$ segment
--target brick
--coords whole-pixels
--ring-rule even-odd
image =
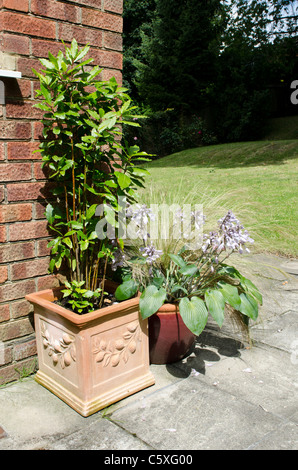
[[[104,0],[104,10],[106,11],[110,11],[115,13],[122,14],[123,12],[123,0]]]
[[[19,221],[26,221],[31,220],[32,216],[32,204],[7,204],[9,205],[4,205],[0,206],[0,223],[7,223]]]
[[[17,223],[10,225],[9,230],[9,235],[10,241],[17,241],[34,239],[41,238],[45,238],[49,236],[49,233],[47,227],[47,223],[46,219],[41,221],[34,221],[21,223]]]
[[[101,1],[99,0],[69,0],[70,2],[75,3],[81,5],[89,6],[92,7],[97,8],[97,9],[101,7]]]
[[[8,263],[8,262],[34,258],[34,251],[35,253],[34,245],[34,241],[25,242],[5,244],[0,246],[0,263]]]
[[[27,316],[33,312],[34,308],[32,304],[25,300],[21,300],[21,301],[10,302],[11,316],[12,319],[16,319],[22,317]]]
[[[3,31],[17,32],[29,36],[35,36],[43,38],[50,38],[55,39],[56,31],[55,22],[50,20],[39,18],[21,14],[4,11],[0,12],[0,26]]]
[[[115,77],[116,80],[119,85],[121,85],[122,81],[122,74],[120,70],[106,69],[104,69],[101,74],[100,77],[102,80],[106,81],[113,77]]]
[[[63,40],[67,42],[71,42],[74,37],[75,37],[79,45],[84,45],[89,44],[94,46],[101,47],[102,43],[103,32],[99,29],[87,28],[85,27],[67,23],[58,23],[58,37]]]
[[[0,322],[8,321],[10,318],[10,311],[9,304],[0,304]]]
[[[5,154],[4,143],[0,143],[0,161],[4,160],[5,158]]]
[[[0,266],[0,284],[1,284],[7,281],[8,277],[8,273],[7,266]]]
[[[11,266],[11,281],[17,280],[26,279],[37,276],[44,275],[48,273],[49,262],[49,258],[39,258],[39,259],[17,263]],[[1,277],[1,271],[0,274]]]
[[[21,57],[17,59],[17,69],[21,72],[23,77],[36,78],[36,76],[32,69],[35,69],[39,73],[42,69],[42,65],[39,61],[38,59],[27,58],[25,57]]]
[[[18,299],[22,299],[29,293],[35,292],[35,281],[32,279],[29,280],[19,281],[11,284],[7,283],[0,286],[0,302],[6,302]]]
[[[36,368],[36,358],[31,358],[15,363],[5,366],[0,369],[0,385],[6,384],[14,381],[19,380],[22,375],[22,369],[27,370],[31,372],[33,374]]]
[[[118,52],[110,51],[105,51],[92,49],[88,54],[88,56],[92,57],[97,65],[101,66],[101,67],[117,69],[121,70],[122,68],[122,54]]]
[[[5,323],[0,324],[0,341],[4,342],[30,334],[32,334],[34,331],[30,322],[29,318],[24,318],[15,320]]]
[[[31,98],[31,80],[25,79],[18,79],[20,80],[14,79],[16,80],[9,80],[7,81],[5,90],[6,96],[6,103],[10,103],[28,98]]]
[[[48,57],[49,50],[55,57],[58,54],[59,50],[64,51],[64,47],[63,44],[62,44],[52,41],[37,39],[32,38],[32,54],[37,57]],[[39,82],[36,82],[36,89],[40,88],[39,87]]]
[[[44,140],[42,133],[44,127],[42,123],[40,122],[34,122],[33,125],[33,136],[35,140]]]
[[[6,116],[9,120],[9,118],[32,119],[42,119],[44,112],[34,107],[35,101],[22,101],[24,102],[19,102],[7,103],[6,106]]]
[[[3,201],[5,197],[4,190],[4,186],[0,186],[0,202],[1,202]]]
[[[45,17],[58,19],[62,21],[77,22],[79,21],[79,8],[74,5],[63,3],[59,3],[55,1],[49,0],[31,0],[31,13],[41,16]]]
[[[52,248],[48,247],[48,242],[49,244],[50,239],[45,239],[47,240],[42,239],[37,241],[37,256],[46,256],[50,255],[51,249]]]
[[[58,278],[54,275],[47,275],[49,276],[40,277],[37,282],[37,290],[39,291],[47,289],[50,289],[55,287],[59,287],[60,284]]]
[[[7,140],[29,140],[31,137],[31,125],[29,122],[15,121],[6,120],[4,121],[0,121],[0,139]]]
[[[0,241],[1,243],[5,243],[7,241],[6,230],[6,226],[4,225],[0,225]]]
[[[13,359],[13,350],[12,346],[8,344],[3,343],[1,344],[0,345],[0,366],[2,366],[11,363]]]
[[[31,339],[31,340],[25,342],[19,343],[14,346],[13,352],[13,356],[15,361],[19,361],[37,354],[36,340],[35,339]]]
[[[104,34],[104,46],[105,48],[115,50],[121,52],[122,50],[122,37],[120,34],[107,31],[105,31]]]
[[[46,202],[36,202],[35,205],[35,219],[43,219],[47,218],[45,216],[46,204],[47,206]]]
[[[29,0],[1,0],[0,6],[7,9],[16,10],[24,12],[28,12],[29,10]]]
[[[42,162],[37,162],[35,163],[34,164],[34,178],[38,180],[46,179],[48,178],[50,174],[50,170],[47,165],[42,166]]]
[[[23,163],[25,164],[19,163],[0,163],[0,181],[2,182],[17,181],[21,181],[30,180],[31,178],[31,163]]]
[[[30,51],[30,41],[28,37],[15,35],[13,34],[2,34],[0,38],[1,50],[8,53],[12,53],[25,55],[29,55]],[[23,2],[18,2],[21,3]]]
[[[37,142],[8,142],[7,147],[7,152],[8,160],[32,160],[40,159],[42,158],[40,152],[32,153],[39,148],[39,143]]]
[[[36,182],[26,182],[28,183],[7,184],[7,197],[9,202],[14,201],[20,201],[35,200],[40,198],[44,199],[44,197],[49,193],[50,184],[46,182],[34,183]]]
[[[122,29],[123,25],[122,17],[92,9],[82,8],[82,24],[83,24],[97,28],[104,29],[117,32],[122,33]]]

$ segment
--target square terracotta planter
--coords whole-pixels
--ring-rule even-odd
[[[139,313],[139,299],[135,298],[83,315],[76,314],[54,303],[59,297],[60,289],[51,289],[27,295],[26,299],[34,305],[34,314],[39,368],[35,379],[83,416],[88,416],[111,404],[154,384],[155,380],[149,369],[148,320],[142,320]]]

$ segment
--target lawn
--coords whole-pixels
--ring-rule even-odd
[[[236,143],[197,148],[184,151],[150,162],[146,166],[150,173],[146,180],[147,189],[142,191],[141,200],[147,203],[182,203],[202,204],[207,218],[206,229],[212,227],[218,218],[222,217],[228,209],[232,210],[249,230],[255,240],[254,251],[262,251],[294,257],[298,257],[298,140],[271,141]]]

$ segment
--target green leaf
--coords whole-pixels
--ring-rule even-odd
[[[51,104],[52,99],[51,94],[44,86],[41,82],[40,84],[40,89],[44,98],[47,103],[47,104]]]
[[[55,65],[48,60],[46,59],[39,59],[39,60],[41,63],[46,69],[55,70]]]
[[[181,256],[172,254],[169,254],[169,256],[174,263],[181,268],[185,267],[187,264],[183,259]]]
[[[94,215],[97,207],[98,205],[99,204],[94,204],[92,205],[91,205],[88,209],[86,213],[86,218],[87,220],[91,219]]]
[[[70,52],[72,56],[73,60],[74,59],[77,57],[78,51],[78,44],[76,40],[77,39],[73,39],[72,43],[71,44]]]
[[[186,294],[187,296],[188,292],[183,286],[176,284],[172,287],[171,291],[171,295],[172,294],[180,290]]]
[[[75,62],[80,61],[88,52],[90,48],[88,45],[84,47],[79,53],[76,57],[75,60]]]
[[[179,308],[180,314],[185,324],[189,329],[193,333],[198,336],[204,329],[206,325],[208,318],[208,312],[205,305],[204,301],[197,297],[193,297],[190,301],[186,296],[185,298],[181,299],[179,303]]]
[[[144,177],[150,174],[148,170],[134,167],[130,168],[127,170],[135,176],[138,177]]]
[[[187,265],[183,267],[179,270],[179,274],[180,273],[185,276],[192,276],[198,272],[198,270],[197,266],[192,264],[193,265]]]
[[[161,288],[165,280],[165,278],[163,277],[154,277],[152,280],[152,282],[158,289]],[[146,260],[145,261],[146,263]]]
[[[48,56],[51,62],[51,64],[52,62],[57,70],[58,68],[58,62],[56,58],[50,53],[52,52],[48,52]]]
[[[82,251],[85,251],[87,248],[88,250],[89,242],[88,240],[82,240],[84,241],[80,241],[80,246]]]
[[[239,309],[241,302],[240,296],[239,296],[237,287],[227,284],[219,283],[220,290],[219,288],[219,290],[223,296],[226,303],[230,304],[231,306],[237,310]]]
[[[70,238],[69,237],[65,237],[63,240],[64,243],[70,248],[72,248],[73,244],[72,246],[72,242]]]
[[[247,294],[243,293],[241,295],[240,293],[241,304],[239,308],[238,309],[239,311],[253,320],[256,320],[258,316],[258,304],[256,300],[251,296]]]
[[[129,279],[118,286],[115,292],[115,296],[117,300],[121,301],[129,299],[135,295],[138,289],[138,285],[137,284],[133,279]]]
[[[143,319],[145,319],[157,312],[159,308],[163,305],[166,299],[167,294],[166,290],[162,286],[159,290],[155,285],[150,285],[145,289],[140,298],[139,304],[140,308],[140,312]]]
[[[126,173],[115,171],[115,173],[114,173],[118,181],[118,183],[121,189],[125,189],[126,188],[130,185],[131,181],[130,177],[125,174]]]
[[[248,279],[242,276],[241,277],[241,287],[243,287],[246,292],[256,299],[261,305],[263,301],[263,300],[262,296],[257,287]]]
[[[48,221],[50,225],[52,225],[55,219],[54,213],[54,209],[52,205],[50,204],[49,203],[46,207],[46,209],[45,214]]]
[[[213,290],[208,292],[206,292],[205,295],[205,302],[209,311],[209,312],[214,319],[221,328],[222,325],[224,320],[225,300],[223,296],[219,290]]]

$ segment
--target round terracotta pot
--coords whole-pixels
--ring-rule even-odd
[[[195,336],[185,325],[180,315],[178,306],[174,304],[164,304],[158,311],[157,313],[149,317],[149,346],[150,362],[153,364],[167,364],[179,361],[189,352],[195,341]]]

